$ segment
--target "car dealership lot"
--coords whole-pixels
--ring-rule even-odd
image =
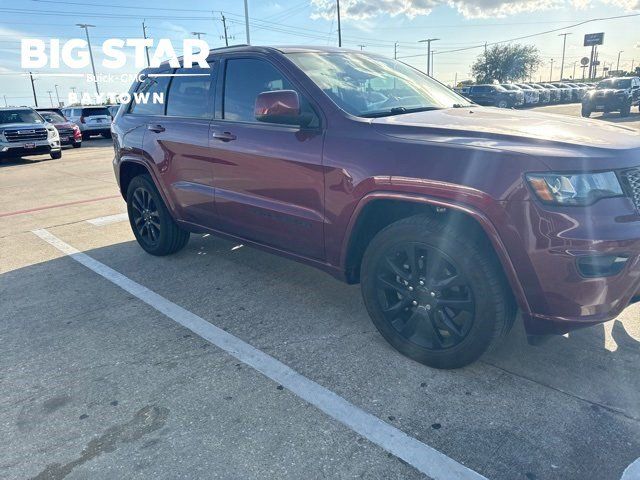
[[[0,418],[3,453],[0,463],[1,478],[353,478],[425,478],[419,470],[370,441],[373,435],[355,432],[309,402],[174,321],[171,311],[164,314],[32,233],[44,228],[49,234],[180,307],[244,341],[400,431],[490,479],[620,479],[625,468],[640,456],[640,337],[639,306],[630,307],[614,322],[554,339],[539,347],[529,347],[518,323],[503,346],[474,365],[457,371],[436,371],[402,357],[377,334],[363,307],[358,286],[347,286],[314,269],[209,236],[193,235],[185,250],[172,257],[156,258],[145,254],[135,242],[127,223],[110,217],[125,212],[111,169],[112,147],[108,140],[90,140],[79,150],[65,150],[61,160],[4,164],[0,167],[0,291],[3,297],[0,312]],[[556,113],[579,115],[579,104],[541,108]],[[640,116],[635,109],[627,119],[607,118],[640,129]]]

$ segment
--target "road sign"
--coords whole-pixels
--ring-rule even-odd
[[[582,66],[587,66],[589,63],[589,57],[583,57],[580,62]]]
[[[599,33],[585,34],[584,39],[584,46],[587,46],[602,45],[604,40],[604,33],[603,32]]]
[[[594,67],[595,66],[599,66],[601,63],[601,62],[596,60],[596,61],[593,62]]]

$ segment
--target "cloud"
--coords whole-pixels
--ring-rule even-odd
[[[640,10],[640,0],[342,0],[341,5],[341,17],[345,19],[362,20],[385,15],[394,16],[402,15],[410,19],[420,16],[429,15],[433,9],[442,6],[448,6],[457,10],[466,18],[477,18],[504,17],[521,13],[556,9],[568,6],[579,9],[585,9],[595,3],[602,3],[617,7],[627,11]],[[310,0],[313,7],[312,18],[322,18],[330,20],[335,17],[336,0]]]

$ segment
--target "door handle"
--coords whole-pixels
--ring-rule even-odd
[[[226,142],[232,141],[237,139],[237,136],[233,134],[230,132],[213,132],[212,137],[215,139]]]
[[[166,129],[162,125],[156,124],[149,124],[147,127],[148,130],[156,133],[160,133],[165,131]]]

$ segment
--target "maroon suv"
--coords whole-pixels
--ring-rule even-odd
[[[120,109],[112,127],[116,150],[114,166],[134,234],[143,249],[154,255],[167,255],[184,248],[191,232],[218,234],[316,266],[349,283],[361,282],[365,305],[377,329],[397,350],[427,365],[443,368],[459,367],[472,362],[509,331],[518,308],[531,338],[599,323],[614,318],[640,294],[640,134],[627,128],[568,117],[479,107],[418,71],[386,57],[330,48],[272,48],[243,46],[211,51],[208,69],[173,70],[168,66],[146,70],[143,81],[134,85],[130,93],[164,93],[165,103],[134,103]]]

